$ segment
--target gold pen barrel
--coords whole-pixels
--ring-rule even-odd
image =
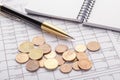
[[[68,39],[69,38],[74,39],[74,38],[70,36],[63,30],[57,27],[55,27],[55,26],[50,24],[46,22],[43,22],[41,26],[41,30],[42,29],[48,32],[56,35],[62,38]]]

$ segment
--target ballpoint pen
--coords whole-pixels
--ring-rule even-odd
[[[10,8],[7,6],[0,3],[0,12],[2,12],[13,16],[21,19],[36,26],[41,28],[41,29],[53,34],[54,34],[61,37],[66,39],[70,38],[71,39],[75,39],[69,35],[63,30],[59,28],[54,26],[55,25],[48,24],[50,23],[40,21],[33,18],[27,15],[22,13]]]

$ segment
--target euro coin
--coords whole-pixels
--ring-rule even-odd
[[[33,48],[35,49],[31,49],[29,55],[30,58],[34,60],[35,60],[39,59],[43,57],[43,53],[41,49],[39,48]]]
[[[39,46],[42,50],[44,54],[50,53],[51,51],[51,46],[48,44],[44,44],[40,46]]]
[[[88,43],[87,46],[88,50],[92,51],[96,51],[100,49],[100,44],[99,43],[95,41],[92,41]]]
[[[48,59],[49,58],[55,58],[56,56],[56,52],[52,51],[51,52],[43,56]]]
[[[61,54],[62,53],[63,53],[68,50],[68,47],[66,45],[60,44],[56,46],[55,50],[56,52]]]
[[[17,53],[16,60],[18,63],[24,63],[28,61],[29,59],[29,58],[28,54],[24,53],[19,53],[18,55]]]
[[[77,61],[73,63],[72,64],[72,68],[77,71],[80,70],[79,66],[78,65],[78,61]]]
[[[81,69],[85,70],[89,70],[92,66],[92,64],[90,60],[86,59],[81,59],[83,60],[78,61],[78,65]]]
[[[68,73],[72,71],[72,68],[70,64],[64,64],[60,66],[60,71],[64,73]]]
[[[42,69],[44,67],[44,63],[46,59],[44,57],[43,59],[39,60],[39,65]]]
[[[45,40],[43,36],[37,36],[32,39],[32,43],[36,45],[43,45],[45,42]]]
[[[62,57],[63,56],[57,56],[54,58],[58,61],[58,65],[61,65],[65,63],[65,62]]]
[[[71,50],[69,50],[65,52],[62,54],[63,59],[66,61],[72,61],[76,58],[76,54],[75,51]]]
[[[29,60],[26,65],[26,69],[29,71],[33,72],[39,69],[39,65],[38,61],[33,60]]]
[[[58,61],[57,60],[53,58],[54,59],[49,59],[45,60],[44,64],[45,68],[49,70],[53,70],[57,68],[58,66]]]
[[[34,48],[34,44],[28,41],[24,42],[23,43],[19,45],[18,50],[22,52],[28,52],[32,49]]]
[[[82,44],[78,44],[80,45],[75,46],[75,50],[78,52],[85,52],[86,50],[86,46]]]
[[[88,59],[88,55],[87,57],[86,53],[82,52],[78,52],[80,53],[76,53],[77,57],[78,60],[87,59]]]

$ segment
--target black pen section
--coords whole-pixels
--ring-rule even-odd
[[[27,22],[32,24],[36,26],[39,26],[39,28],[42,24],[43,23],[27,15],[17,11],[9,8],[10,7],[0,5],[0,11],[6,13],[10,15],[12,15],[23,20],[27,21]]]

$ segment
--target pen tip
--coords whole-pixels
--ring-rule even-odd
[[[75,38],[71,37],[70,38],[75,40]]]
[[[72,36],[68,35],[68,36],[70,39],[74,39],[75,40]]]

